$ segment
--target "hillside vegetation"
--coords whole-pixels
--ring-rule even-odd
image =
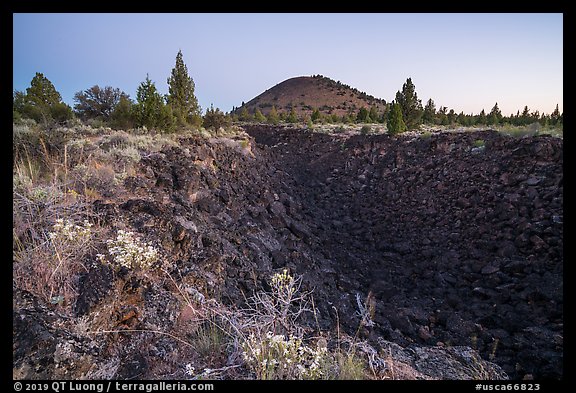
[[[321,114],[329,116],[334,115],[340,118],[344,115],[356,116],[359,109],[363,107],[369,109],[373,106],[380,117],[384,111],[386,104],[384,100],[376,98],[349,86],[320,75],[307,77],[306,76],[291,78],[280,83],[264,92],[233,111],[233,113],[240,115],[244,108],[250,113],[254,113],[257,107],[264,115],[268,115],[273,106],[277,111],[289,113],[293,110],[299,119],[310,118],[316,108]]]

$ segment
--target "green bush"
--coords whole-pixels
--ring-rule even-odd
[[[393,103],[389,115],[387,124],[388,132],[389,134],[394,135],[404,132],[407,128],[405,123],[403,119],[402,110],[399,104]]]
[[[372,132],[372,128],[370,126],[366,125],[365,125],[361,127],[360,133],[363,135],[367,135],[371,133]]]
[[[474,141],[473,146],[477,148],[481,148],[485,146],[485,141],[482,139],[478,139]]]
[[[230,121],[229,117],[224,114],[219,108],[214,109],[212,105],[211,105],[210,109],[208,109],[204,117],[203,122],[203,126],[208,130],[212,130],[217,131],[221,128],[225,128],[229,126],[231,122]]]

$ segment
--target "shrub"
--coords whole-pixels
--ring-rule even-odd
[[[390,111],[387,123],[388,133],[392,135],[395,135],[400,133],[406,131],[407,128],[404,122],[403,117],[402,110],[399,104],[393,103]]]
[[[272,276],[270,285],[272,289],[269,293],[263,292],[257,293],[251,298],[249,303],[251,307],[246,311],[252,320],[252,324],[263,331],[271,331],[289,334],[295,332],[296,322],[302,313],[311,311],[307,308],[310,292],[300,293],[300,289],[302,281],[301,277],[293,278],[285,268],[282,273],[277,273]]]
[[[16,284],[38,296],[46,302],[67,307],[72,305],[76,295],[77,275],[87,268],[83,264],[85,258],[93,248],[92,243],[94,235],[92,228],[93,225],[86,220],[80,225],[76,224],[73,220],[59,218],[52,227],[52,231],[42,234],[44,241],[35,241],[30,239],[15,250],[14,259],[15,263],[14,270],[14,280]],[[40,191],[35,196],[44,206],[48,203],[51,196],[46,192],[49,190],[36,190]],[[31,208],[35,202],[30,201]]]
[[[135,147],[130,146],[123,148],[112,148],[109,153],[116,161],[124,164],[125,165],[130,164],[134,164],[139,162],[141,158],[139,151]]]
[[[50,114],[54,121],[61,124],[65,123],[68,120],[72,119],[74,115],[71,107],[64,103],[55,103],[50,109]]]
[[[262,123],[266,121],[266,118],[262,113],[259,108],[256,108],[254,116],[254,120],[257,122]]]
[[[372,132],[371,126],[365,125],[361,127],[360,133],[363,135],[367,135]]]
[[[263,337],[259,337],[252,334],[244,344],[244,348],[243,357],[250,369],[255,372],[257,378],[262,380],[283,379],[319,379],[323,376],[323,371],[321,366],[324,362],[327,355],[326,347],[321,347],[314,349],[302,343],[302,339],[292,336],[287,338],[283,335],[275,335],[271,332],[267,332]]]
[[[214,109],[211,104],[210,110],[209,108],[203,118],[203,126],[207,129],[211,129],[215,131],[219,130],[221,128],[225,128],[230,125],[230,121],[229,117],[224,114],[219,108]]]
[[[116,240],[110,239],[106,241],[108,252],[112,258],[113,264],[118,268],[122,267],[136,271],[150,269],[154,263],[158,261],[159,257],[158,250],[134,236],[134,233],[119,229]],[[98,254],[97,259],[104,263],[109,263],[103,254]]]
[[[473,146],[477,148],[483,148],[485,145],[485,141],[481,139],[478,139],[474,141]]]
[[[65,220],[61,218],[56,220],[56,222],[53,227],[53,232],[49,232],[49,238],[53,244],[59,246],[58,248],[62,248],[71,249],[72,244],[76,244],[77,248],[73,248],[72,251],[76,251],[84,246],[86,242],[90,240],[92,224],[85,220],[81,226],[75,224],[69,220],[63,221]]]

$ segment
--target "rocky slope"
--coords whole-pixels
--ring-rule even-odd
[[[246,129],[256,140],[190,138],[156,153],[144,154],[135,175],[92,205],[105,226],[135,231],[160,248],[169,274],[130,280],[97,263],[79,277],[79,293],[71,315],[63,315],[51,305],[43,305],[31,294],[14,287],[13,364],[15,378],[183,378],[183,363],[198,356],[170,336],[142,332],[118,333],[118,329],[145,330],[181,335],[186,312],[173,283],[230,305],[242,305],[253,291],[266,289],[271,273],[286,268],[304,278],[304,289],[313,290],[317,314],[302,323],[333,331],[338,323],[353,336],[359,325],[358,300],[374,296],[374,326],[361,329],[360,336],[381,351],[398,353],[399,363],[416,370],[411,377],[442,378],[475,377],[465,370],[480,364],[494,376],[503,374],[470,354],[468,347],[477,348],[485,359],[498,363],[512,377],[558,378],[562,375],[563,337],[562,261],[563,220],[562,140],[545,137],[510,139],[493,132],[433,135],[429,138],[327,135],[255,126]],[[234,359],[216,358],[208,367],[228,366]],[[472,149],[477,139],[485,140],[484,148]]]
[[[312,233],[320,239],[323,253],[334,270],[334,281],[344,297],[371,291],[377,300],[375,321],[377,334],[400,344],[469,345],[479,349],[485,358],[495,359],[513,379],[527,376],[557,378],[562,375],[563,319],[563,140],[547,136],[517,139],[503,136],[495,131],[434,134],[427,138],[375,136],[333,136],[303,132],[299,130],[272,131],[266,128],[252,127],[247,130],[261,144],[269,146],[269,151],[283,169],[294,176],[299,187],[292,192],[300,194]],[[348,308],[353,309],[354,301],[350,298]]]

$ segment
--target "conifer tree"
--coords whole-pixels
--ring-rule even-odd
[[[298,120],[297,116],[294,110],[294,107],[291,107],[288,117],[286,118],[286,122],[291,123],[296,123]]]
[[[497,103],[495,103],[495,104],[488,116],[487,120],[489,125],[499,125],[502,119],[502,114],[499,108]]]
[[[133,103],[127,95],[122,95],[110,116],[110,123],[113,128],[126,130],[134,127],[133,114],[132,109]]]
[[[137,89],[137,104],[133,107],[134,113],[134,119],[138,127],[144,126],[149,127],[159,127],[163,121],[163,117],[167,115],[164,106],[163,98],[158,92],[154,83],[149,78],[148,73],[145,81],[141,83]]]
[[[551,113],[550,118],[550,125],[556,125],[560,123],[562,118],[561,114],[559,110],[559,105],[557,104],[554,111]]]
[[[433,101],[431,97],[427,102],[423,113],[422,119],[425,124],[434,124],[435,119],[436,115],[436,109],[434,101]]]
[[[477,124],[482,125],[486,125],[487,123],[487,117],[483,108],[478,116]]]
[[[167,81],[169,88],[169,93],[167,97],[167,103],[171,108],[174,115],[178,120],[181,125],[196,123],[201,111],[196,97],[194,92],[195,86],[193,79],[189,76],[187,68],[183,60],[182,50],[179,50],[176,59],[176,63]]]
[[[396,94],[396,103],[400,106],[407,129],[414,129],[420,122],[423,112],[421,100],[418,99],[414,84],[409,77],[403,85],[402,92],[398,91]]]
[[[22,102],[14,103],[21,107],[22,115],[33,119],[38,122],[42,122],[46,125],[54,120],[59,121],[64,121],[74,117],[71,108],[63,102],[60,94],[56,89],[50,80],[49,80],[41,73],[37,72],[31,81],[30,87],[26,89],[26,94],[22,96],[17,93],[17,98]]]
[[[216,132],[221,128],[225,128],[229,126],[230,122],[229,117],[225,114],[218,108],[214,109],[212,103],[210,107],[206,112],[203,118],[203,125],[206,129],[210,129]]]
[[[108,120],[113,111],[120,101],[120,98],[127,95],[119,89],[108,86],[102,88],[97,85],[95,85],[90,88],[76,93],[74,99],[77,103],[74,108],[76,112],[80,117],[85,119],[94,118],[99,118],[103,120]]]
[[[239,118],[242,121],[248,121],[252,120],[252,116],[249,113],[246,107],[247,106],[242,106],[242,109],[240,113]]]
[[[259,108],[256,108],[254,116],[254,120],[257,122],[265,122],[266,120],[266,118],[262,113]]]
[[[389,110],[389,115],[387,124],[388,132],[389,134],[394,135],[406,131],[407,128],[403,118],[401,107],[399,104],[393,102],[392,105],[390,112]]]
[[[268,114],[268,123],[273,124],[278,124],[279,120],[279,117],[276,109],[275,106],[272,106],[272,108]]]
[[[317,107],[316,109],[315,107],[311,116],[311,120],[312,122],[316,122],[320,120],[321,118],[321,114]]]
[[[27,100],[34,105],[48,107],[60,103],[62,100],[60,93],[55,88],[51,81],[46,78],[43,74],[37,72],[31,82],[31,86],[26,89]]]
[[[358,112],[356,117],[356,121],[361,123],[362,122],[368,122],[368,118],[369,114],[368,110],[364,107],[361,107]]]
[[[369,112],[369,115],[368,115],[371,120],[371,122],[377,122],[379,118],[378,113],[376,106],[372,105]]]
[[[447,115],[448,123],[449,125],[453,125],[455,122],[456,118],[456,114],[454,110],[455,109],[450,109],[450,110]]]

